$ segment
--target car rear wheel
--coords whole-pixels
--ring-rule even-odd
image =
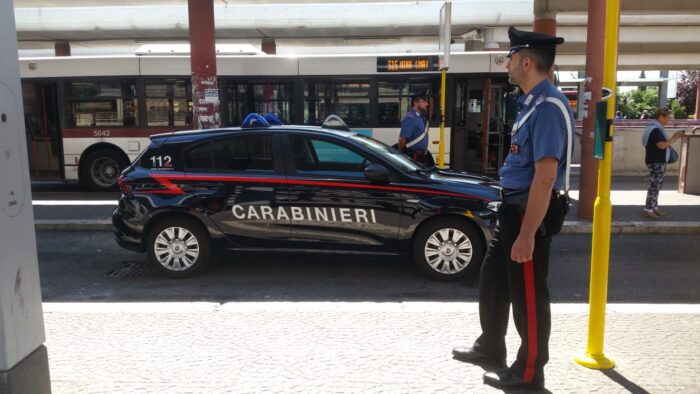
[[[147,244],[147,252],[150,260],[160,272],[168,276],[177,278],[190,277],[202,272],[209,264],[211,259],[211,253],[209,236],[203,226],[194,220],[185,218],[171,218],[156,224],[149,233]]]
[[[443,280],[456,280],[462,278],[471,273],[478,272],[484,256],[484,247],[482,239],[472,225],[463,220],[456,218],[443,218],[432,221],[421,228],[414,239],[413,252],[415,262],[420,269],[431,277]]]

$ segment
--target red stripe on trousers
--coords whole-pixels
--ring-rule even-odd
[[[527,332],[528,344],[526,364],[523,378],[527,383],[531,383],[535,372],[535,365],[538,353],[537,323],[534,274],[534,260],[523,263],[526,301],[527,319]]]

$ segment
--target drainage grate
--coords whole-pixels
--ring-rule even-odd
[[[105,276],[113,278],[146,278],[155,276],[158,273],[152,268],[139,262],[125,262],[123,267],[114,269],[108,272]]]

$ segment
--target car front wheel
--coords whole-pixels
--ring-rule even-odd
[[[484,256],[484,247],[483,242],[477,231],[468,223],[457,218],[441,218],[427,224],[420,229],[415,238],[413,248],[414,261],[421,270],[434,278],[445,280],[457,280],[471,273],[478,272]]]

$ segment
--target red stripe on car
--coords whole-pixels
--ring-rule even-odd
[[[151,191],[151,193],[172,194],[185,194],[185,192],[177,185],[172,182],[174,180],[197,181],[241,182],[250,183],[260,183],[277,184],[298,185],[340,187],[362,189],[394,191],[399,192],[418,193],[440,195],[489,201],[485,198],[466,194],[428,189],[413,188],[393,186],[384,186],[364,184],[326,181],[300,180],[277,178],[237,177],[229,176],[205,175],[185,175],[163,174],[151,174],[150,176],[164,186],[166,190],[158,191]]]

